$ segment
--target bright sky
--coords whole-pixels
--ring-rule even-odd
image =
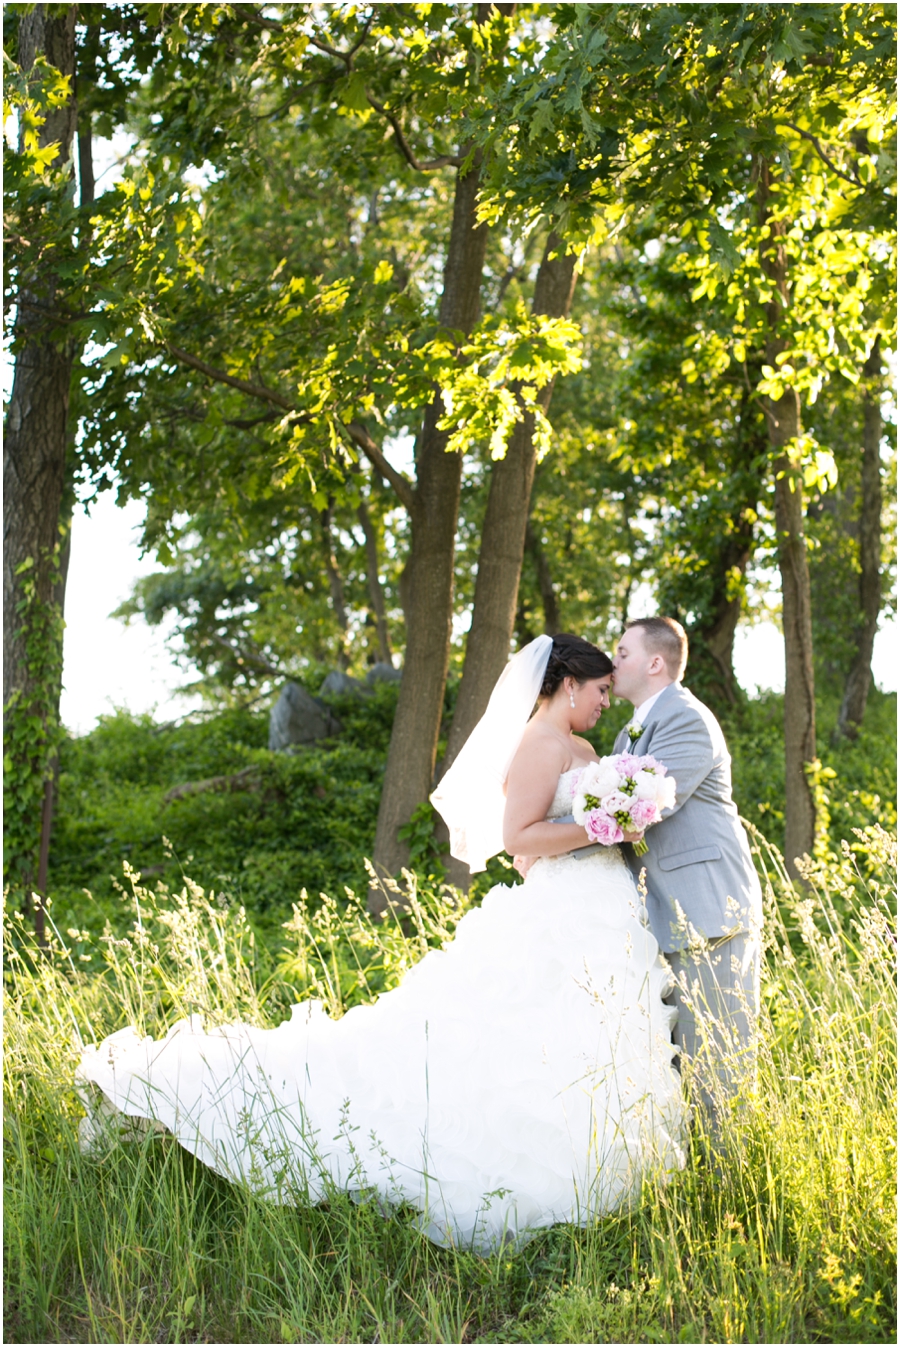
[[[153,711],[157,720],[175,719],[201,703],[199,698],[179,696],[176,689],[189,680],[189,674],[175,665],[165,643],[173,624],[151,627],[140,617],[127,624],[109,615],[130,595],[135,580],[159,568],[152,557],[141,558],[137,544],[145,507],[134,500],[121,509],[116,506],[114,492],[107,492],[92,506],[90,515],[78,506],[73,520],[71,558],[66,591],[63,684],[60,712],[64,725],[78,734],[93,729],[97,717],[121,706],[133,712]]]
[[[110,491],[92,507],[90,517],[79,507],[73,523],[72,551],[67,590],[62,709],[62,721],[77,734],[93,729],[97,717],[121,706],[135,712],[152,711],[158,720],[174,719],[200,703],[198,699],[179,696],[177,690],[190,676],[174,664],[164,642],[169,627],[150,628],[141,618],[127,626],[108,615],[129,595],[134,580],[156,568],[152,558],[140,558],[137,543],[144,508],[136,501],[119,510]],[[744,688],[783,688],[784,668],[782,636],[772,622],[738,629],[734,662],[738,678]],[[876,682],[885,690],[897,690],[898,653],[895,623],[889,625],[878,634],[874,661]]]

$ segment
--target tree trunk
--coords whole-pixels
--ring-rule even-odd
[[[741,697],[733,665],[735,633],[741,612],[741,594],[733,592],[735,579],[742,581],[754,551],[755,541],[754,522],[758,506],[759,486],[758,475],[750,471],[750,464],[766,452],[766,430],[753,426],[745,433],[745,421],[750,416],[749,393],[743,399],[738,441],[733,462],[733,473],[742,475],[742,487],[732,508],[729,531],[720,539],[714,559],[715,566],[714,589],[712,600],[701,622],[690,630],[691,649],[690,670],[691,688],[714,705],[735,706]]]
[[[560,630],[560,621],[559,606],[550,568],[541,540],[537,533],[530,518],[525,529],[525,548],[533,560],[537,577],[544,615],[544,634],[556,635]]]
[[[384,595],[379,576],[379,561],[377,536],[365,501],[361,501],[356,513],[364,532],[367,560],[367,575],[369,590],[376,630],[380,663],[392,664],[392,656]]]
[[[79,125],[78,136],[79,169],[80,189],[80,203],[84,205],[94,200],[95,184],[92,150],[92,130],[89,112]]]
[[[35,878],[35,853],[45,853],[49,842],[49,813],[45,783],[50,766],[53,707],[58,706],[61,627],[58,608],[60,514],[65,482],[70,387],[74,354],[73,343],[50,339],[46,314],[57,311],[60,299],[51,261],[18,278],[15,327],[16,345],[15,371],[4,436],[4,698],[9,742],[17,744],[10,788],[19,796],[14,837],[10,837],[9,873],[13,883],[28,892]],[[19,19],[19,62],[27,72],[40,53],[75,84],[75,6],[51,17],[51,6],[39,5]],[[70,162],[76,123],[75,96],[49,114],[38,135],[41,146],[58,143],[56,166]],[[23,717],[43,727],[23,738],[16,733],[15,724]]]
[[[36,570],[36,594],[45,604],[51,600],[51,561],[59,539],[58,533],[65,469],[69,396],[73,349],[45,339],[43,314],[56,306],[56,280],[46,272],[21,277],[17,296],[15,373],[4,433],[4,703],[17,692],[25,696],[30,682],[19,606],[23,599],[22,582],[16,571],[29,559]],[[19,54],[22,67],[28,71],[40,52],[63,73],[74,79],[74,52],[75,6],[58,18],[47,18],[47,6],[39,5],[20,19]],[[50,114],[38,135],[41,147],[59,140],[58,161],[70,159],[76,117],[73,100]]]
[[[864,368],[864,422],[859,531],[859,552],[860,568],[859,591],[861,620],[855,632],[857,651],[848,676],[835,734],[855,738],[864,716],[871,679],[871,662],[881,603],[881,526],[882,496],[880,450],[882,431],[880,399],[881,355],[877,336]]]
[[[622,506],[622,520],[627,541],[627,554],[629,559],[624,592],[622,596],[620,627],[621,632],[625,631],[629,618],[630,603],[635,587],[635,578],[637,551],[632,524],[629,500],[627,494],[623,493]],[[640,580],[640,568],[637,572],[637,579]]]
[[[333,499],[327,509],[320,512],[320,523],[322,531],[324,560],[329,582],[329,588],[333,611],[341,634],[338,659],[341,669],[346,669],[349,662],[347,648],[349,624],[345,602],[344,585],[335,554],[332,531]]]
[[[723,583],[712,623],[702,634],[702,643],[709,655],[714,671],[714,685],[722,700],[733,707],[738,701],[738,690],[733,663],[734,640],[741,609],[740,597],[728,597]],[[749,561],[750,551],[748,547],[733,563],[743,574]]]
[[[786,676],[784,702],[785,764],[785,859],[789,874],[799,878],[795,860],[813,851],[816,827],[814,784],[811,775],[816,758],[815,695],[809,571],[804,530],[803,482],[795,448],[801,432],[800,402],[796,390],[788,387],[779,399],[766,398],[764,404],[770,446],[774,452],[776,533],[782,585],[782,615],[785,649]],[[784,241],[788,226],[785,220],[773,217],[769,211],[770,165],[761,159],[757,188],[760,225],[769,225],[769,237],[762,242],[760,252],[762,268],[775,285],[775,296],[767,307],[768,332],[766,348],[767,364],[777,369],[777,357],[787,346],[779,331],[781,316],[789,301],[788,261]]]
[[[64,639],[64,615],[68,573],[71,556],[72,526],[75,502],[74,475],[75,441],[72,427],[68,437],[67,464],[60,510],[60,551],[56,579],[52,589],[52,602],[58,613],[61,626],[60,641]],[[36,889],[42,900],[47,896],[50,845],[53,822],[57,803],[59,772],[59,751],[53,754],[49,774],[45,780]],[[93,203],[95,192],[92,147],[92,121],[90,111],[77,110],[77,137],[80,191],[79,197],[81,206]],[[50,714],[51,723],[59,727],[63,661],[60,647],[59,677]],[[45,944],[45,920],[43,902],[35,910],[35,932],[39,944]]]
[[[490,694],[508,659],[514,627],[518,590],[524,553],[536,459],[533,416],[527,415],[514,426],[505,457],[493,464],[479,556],[471,627],[467,642],[464,670],[442,770],[448,769],[486,709]],[[575,255],[550,256],[565,245],[555,234],[549,236],[536,280],[532,308],[533,315],[567,317],[575,288]],[[552,382],[540,394],[541,409],[546,412],[552,397]]]
[[[28,698],[33,680],[27,654],[28,622],[23,623],[20,606],[24,600],[22,567],[27,567],[26,576],[35,578],[35,598],[45,607],[53,594],[52,567],[59,536],[60,511],[65,475],[65,448],[72,352],[34,340],[23,346],[17,356],[4,440],[4,701],[8,704],[12,697]]]
[[[374,861],[379,874],[395,876],[408,861],[410,849],[397,835],[431,790],[442,709],[451,634],[454,554],[462,470],[462,456],[445,452],[449,433],[436,428],[445,411],[439,390],[427,410],[416,447],[416,486],[410,513],[411,540],[406,601],[407,641],[398,705],[388,755],[377,824]],[[474,218],[481,171],[476,163],[466,174],[458,170],[440,313],[441,325],[469,333],[479,318],[481,285],[488,229]],[[375,888],[368,897],[371,911],[384,910],[384,895]]]
[[[813,851],[816,825],[814,786],[809,774],[816,759],[815,708],[810,587],[804,529],[802,479],[793,455],[789,451],[776,459],[775,509],[782,588],[782,619],[784,635],[786,675],[784,705],[786,806],[785,811],[785,856],[789,873],[797,875],[795,859]],[[770,405],[774,418],[770,432],[773,448],[800,435],[800,402],[795,390],[787,390],[783,397]]]
[[[533,415],[527,414],[513,428],[504,458],[493,463],[479,555],[471,626],[467,641],[464,669],[441,773],[447,771],[485,710],[491,693],[507,661],[515,625],[516,609],[536,461]],[[575,255],[549,256],[565,245],[553,232],[548,238],[535,286],[531,312],[554,317],[567,317],[575,287]],[[468,866],[452,857],[447,857],[447,881],[466,890],[471,878]],[[553,383],[543,389],[538,401],[545,413],[550,404]],[[442,821],[435,826],[438,843],[450,841],[447,827]]]

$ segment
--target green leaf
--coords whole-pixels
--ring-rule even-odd
[[[511,373],[523,373],[530,368],[535,352],[534,344],[525,340],[517,346],[509,361],[509,368]]]
[[[545,98],[538,103],[530,121],[529,134],[529,141],[533,142],[554,126],[554,108],[549,98]]]
[[[342,105],[355,112],[366,114],[370,113],[371,109],[367,98],[365,77],[361,73],[355,72],[343,82],[340,91]]]

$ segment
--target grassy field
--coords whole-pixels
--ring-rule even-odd
[[[797,898],[784,879],[777,853],[758,836],[758,862],[766,878],[767,938],[759,1084],[725,1125],[722,1152],[712,1164],[698,1143],[687,1169],[666,1186],[647,1184],[637,1206],[583,1230],[555,1226],[520,1251],[486,1258],[430,1245],[402,1210],[386,1220],[373,1200],[355,1204],[339,1195],[315,1209],[271,1206],[218,1179],[163,1135],[121,1138],[97,1159],[80,1154],[76,1132],[83,1109],[72,1083],[80,1046],[130,1022],[153,1034],[187,1013],[276,1024],[296,998],[318,993],[333,1014],[394,984],[423,951],[449,937],[462,909],[448,893],[422,886],[415,923],[373,927],[355,900],[300,902],[278,941],[263,942],[239,905],[189,881],[140,884],[134,871],[121,887],[115,925],[99,938],[76,923],[55,932],[49,957],[35,958],[19,918],[10,913],[6,924],[5,1192],[5,1341],[10,1342],[882,1342],[895,1341],[895,942],[891,900],[896,852],[886,832],[873,825],[813,864],[808,898]]]

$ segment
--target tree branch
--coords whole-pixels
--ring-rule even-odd
[[[364,44],[367,39],[369,31],[375,17],[373,12],[364,24],[361,35],[347,54],[313,37],[308,38],[310,44],[340,60],[350,71],[353,57]],[[282,33],[286,31],[285,26],[278,21],[270,19],[262,15],[255,7],[245,6],[244,11],[249,20],[269,32]]]
[[[353,58],[367,40],[369,30],[375,17],[373,12],[369,17],[363,27],[361,35],[355,44],[350,48],[349,52],[345,53],[317,39],[310,37],[310,44],[342,61],[349,72],[352,68],[352,62]]]
[[[352,57],[349,53],[344,53],[328,44],[314,37],[309,37],[309,43],[321,51],[341,61],[346,67],[349,73],[352,62]]]
[[[340,76],[336,73],[327,77],[312,80],[302,85],[296,86],[285,100],[272,110],[261,114],[255,114],[253,120],[257,122],[271,121],[280,116],[292,106],[296,104],[300,96],[312,89],[321,85],[333,84],[335,79]]]
[[[261,385],[254,384],[227,374],[226,372],[219,370],[169,342],[164,341],[165,347],[176,359],[212,379],[223,383],[248,395],[273,404],[287,411],[295,410],[293,404],[281,395]]]
[[[270,423],[279,419],[278,414],[274,412],[270,412],[254,418],[223,418],[223,424],[229,427],[250,430],[261,424]]]
[[[366,94],[367,102],[378,114],[386,119],[392,127],[398,147],[409,165],[418,172],[433,172],[448,166],[458,167],[465,161],[458,156],[447,155],[426,161],[418,161],[403,133],[398,117],[377,101],[367,89]],[[359,41],[346,53],[314,37],[309,38],[310,45],[342,62],[348,74],[353,70],[353,57],[365,41],[371,21],[370,17]]]
[[[199,781],[185,783],[171,788],[162,799],[164,805],[183,798],[210,791],[214,792],[231,791],[253,788],[255,777],[259,775],[261,769],[258,763],[232,774],[219,776]]]
[[[851,176],[839,169],[827,154],[816,136],[789,121],[783,121],[779,120],[778,124],[784,125],[795,131],[799,135],[810,142],[823,162],[840,178],[854,186],[862,188],[865,186],[855,173]]]
[[[421,162],[416,158],[404,135],[398,119],[392,112],[381,104],[366,89],[366,97],[369,105],[389,122],[394,132],[398,147],[410,166],[419,172],[433,172],[448,166],[460,167],[464,161],[460,156],[444,155],[432,160]]]
[[[215,632],[211,632],[206,637],[228,651],[235,659],[237,663],[251,663],[260,667],[269,674],[281,678],[285,672],[261,656],[252,654],[243,647],[235,644]]]
[[[205,422],[208,418],[208,412],[194,406],[180,406],[176,404],[164,404],[163,414],[173,423],[184,418],[199,424]],[[240,418],[222,418],[222,424],[231,428],[250,430],[261,424],[269,424],[280,419],[279,413],[273,410],[265,412],[256,417]]]
[[[345,426],[348,435],[363,452],[380,476],[390,484],[404,507],[412,514],[415,502],[414,487],[407,477],[393,468],[375,443],[362,423],[356,420]]]
[[[409,512],[413,511],[415,500],[414,487],[407,477],[393,468],[375,443],[362,423],[355,421],[343,426],[349,437],[362,451],[382,478],[392,486],[401,503]],[[166,341],[164,346],[176,359],[216,381],[222,382],[246,394],[271,403],[288,411],[295,411],[294,406],[285,398],[262,385],[253,384],[229,375]],[[300,418],[306,424],[312,423],[313,417],[305,415]]]
[[[356,52],[363,46],[368,37],[369,30],[374,20],[375,16],[374,10],[365,23],[360,37],[356,43],[352,46],[348,54],[351,61]]]
[[[259,26],[268,31],[280,33],[284,31],[283,25],[279,22],[265,17],[259,13],[255,6],[244,6],[243,13],[248,19]]]

